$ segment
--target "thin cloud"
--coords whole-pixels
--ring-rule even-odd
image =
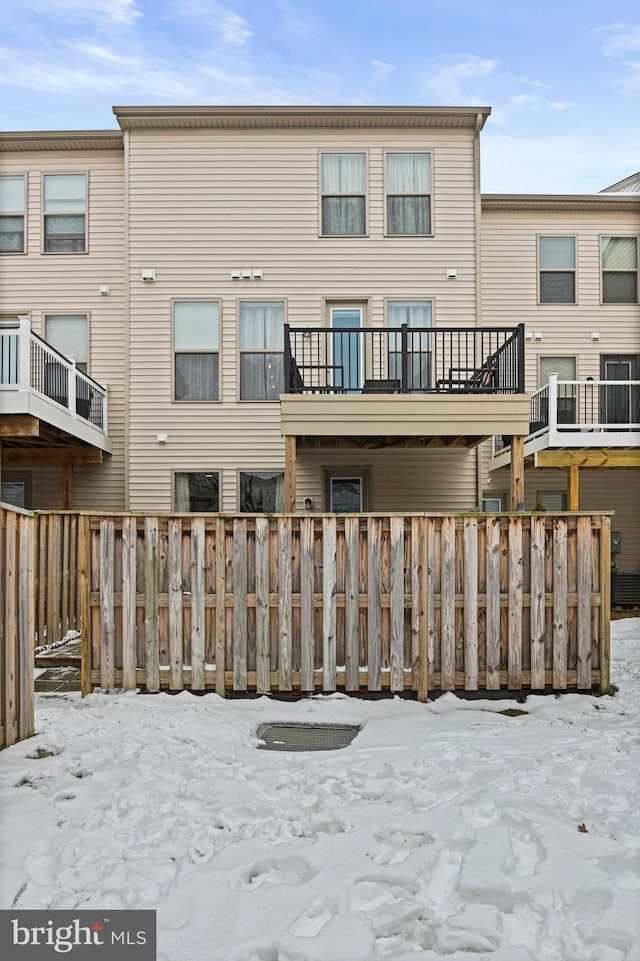
[[[183,26],[185,19],[201,33],[204,29],[209,29],[218,34],[223,42],[235,46],[244,46],[253,35],[247,20],[229,8],[211,0],[177,0],[169,6],[173,16],[180,19]]]
[[[425,83],[426,88],[432,93],[443,103],[453,103],[464,104],[480,102],[482,95],[472,88],[478,81],[492,76],[500,65],[498,60],[485,59],[472,55],[451,64],[444,66],[427,76]]]
[[[616,23],[610,25],[603,30],[609,34],[609,38],[602,44],[602,51],[605,56],[616,56],[620,54],[624,55],[635,52],[640,52],[640,25],[630,25],[622,23]]]
[[[47,16],[71,18],[75,21],[79,19],[92,21],[99,25],[106,25],[133,26],[143,14],[137,4],[137,0],[22,0],[20,7],[22,14],[30,13]]]

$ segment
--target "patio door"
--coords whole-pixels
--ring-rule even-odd
[[[357,392],[362,389],[363,379],[363,357],[361,337],[353,328],[362,328],[362,307],[330,307],[330,325],[333,331],[331,338],[332,386],[348,392]]]
[[[629,424],[637,422],[640,418],[640,387],[622,383],[618,386],[608,385],[604,387],[604,401],[603,420],[605,424]],[[640,376],[640,357],[632,355],[619,355],[615,356],[601,356],[601,379],[608,382],[638,380]]]

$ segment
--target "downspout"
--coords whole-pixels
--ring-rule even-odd
[[[482,326],[482,243],[480,164],[480,134],[483,122],[483,115],[478,112],[474,132],[474,154],[475,216],[475,291],[476,327]],[[483,482],[482,471],[483,455],[482,457],[483,442],[475,447],[476,461],[476,504],[477,510],[481,510],[482,504]]]
[[[130,156],[129,131],[123,131],[124,156],[124,296],[125,300],[124,319],[125,384],[124,389],[124,471],[125,511],[129,511],[131,502],[130,481],[130,314],[130,199],[129,195],[130,183]]]

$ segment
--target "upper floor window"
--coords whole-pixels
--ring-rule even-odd
[[[602,237],[602,303],[634,304],[638,302],[638,254],[637,249],[638,243],[636,237]]]
[[[362,153],[322,153],[321,158],[321,175],[322,235],[364,235],[366,231],[366,155]]]
[[[240,400],[260,400],[277,401],[280,394],[284,392],[284,302],[264,302],[242,301],[239,308],[240,382]]]
[[[576,254],[575,237],[569,236],[547,236],[539,238],[539,267],[540,271],[539,286],[539,299],[541,304],[574,304],[576,300]]]
[[[174,400],[179,401],[218,401],[219,379],[219,304],[215,301],[179,301],[174,303],[173,314],[174,378]]]
[[[44,175],[44,252],[49,253],[84,253],[86,249],[87,178],[85,174],[65,175]]]
[[[25,249],[24,215],[25,207],[25,176],[1,176],[0,181],[0,253],[23,253]]]
[[[386,229],[388,235],[428,235],[432,233],[431,216],[431,156],[427,153],[387,153],[386,158]]]
[[[73,358],[78,369],[87,374],[89,355],[88,320],[86,314],[67,314],[65,315],[45,315],[45,340],[56,350],[68,359]]]

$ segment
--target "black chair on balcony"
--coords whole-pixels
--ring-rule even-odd
[[[367,394],[384,394],[399,393],[401,390],[401,384],[399,379],[366,379],[363,384],[362,393]]]

